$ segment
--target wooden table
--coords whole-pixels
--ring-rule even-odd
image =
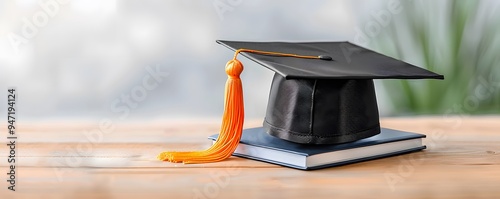
[[[156,161],[155,156],[161,151],[169,149],[204,149],[212,143],[205,138],[218,131],[219,121],[175,121],[119,124],[112,123],[114,128],[102,130],[99,134],[97,123],[82,123],[60,122],[19,124],[18,127],[16,192],[8,191],[6,181],[8,169],[6,144],[2,145],[0,167],[2,178],[1,198],[188,198],[389,198],[500,198],[500,116],[469,117],[455,116],[437,117],[386,118],[380,120],[384,127],[427,134],[425,141],[428,147],[425,151],[344,166],[312,171],[302,171],[235,157],[219,163],[187,165]],[[251,121],[246,123],[246,127],[260,126],[261,121]],[[2,136],[4,143],[6,138]]]

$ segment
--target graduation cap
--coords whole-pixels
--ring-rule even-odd
[[[303,43],[281,42],[258,42],[218,41],[216,42],[235,51],[234,57],[226,65],[226,71],[228,78],[226,85],[224,112],[220,135],[214,144],[208,150],[189,152],[163,152],[157,157],[164,161],[191,163],[216,162],[225,159],[233,153],[237,146],[241,137],[244,116],[242,84],[239,76],[243,69],[243,64],[236,58],[239,53],[251,60],[275,72],[272,82],[266,116],[263,125],[269,135],[293,142],[304,144],[336,144],[354,141],[372,136],[380,133],[379,116],[374,86],[373,79],[444,79],[443,76],[393,58],[378,53],[348,42],[307,42]]]

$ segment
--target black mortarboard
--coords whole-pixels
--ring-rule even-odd
[[[380,133],[379,116],[374,87],[373,79],[443,79],[443,76],[369,50],[347,42],[316,42],[302,43],[217,41],[218,43],[236,51],[234,57],[226,65],[225,70],[228,76],[226,83],[224,103],[224,111],[220,133],[216,141],[210,148],[200,151],[167,151],[159,154],[158,159],[172,162],[195,163],[203,163],[220,161],[230,157],[237,147],[241,137],[244,119],[243,93],[240,75],[243,70],[243,64],[237,59],[237,55],[241,53],[250,59],[270,69],[276,73],[272,82],[266,116],[264,122],[265,129],[270,135],[293,142],[307,144],[334,144],[354,141],[375,135]]]
[[[348,42],[311,42],[299,43],[277,42],[255,42],[223,41],[219,40],[218,43],[233,50],[246,49],[257,51],[275,52],[305,56],[311,56],[318,57],[318,59],[305,59],[287,56],[278,56],[260,53],[246,53],[242,50],[242,55],[275,72],[271,87],[266,116],[263,125],[269,134],[282,139],[298,143],[309,144],[334,144],[354,141],[375,135],[380,133],[379,115],[374,87],[373,79],[444,79],[443,76],[367,49]]]

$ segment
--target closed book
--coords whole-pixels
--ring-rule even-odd
[[[311,170],[343,165],[407,153],[421,150],[427,147],[421,143],[425,135],[416,133],[407,132],[385,128],[381,128],[380,134],[353,142],[329,145],[316,145],[300,144],[283,140],[272,136],[266,133],[263,127],[244,129],[239,145],[232,155],[237,156],[303,170]],[[216,134],[208,137],[215,142],[217,138],[218,134]]]

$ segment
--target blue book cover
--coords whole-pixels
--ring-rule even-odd
[[[333,145],[314,145],[300,144],[287,141],[274,137],[266,133],[264,128],[259,127],[244,130],[238,147],[233,155],[299,169],[310,170],[342,165],[385,157],[422,150],[426,148],[422,143],[422,139],[426,135],[383,128],[380,134],[353,142]],[[215,141],[218,135],[217,133],[208,138]]]

